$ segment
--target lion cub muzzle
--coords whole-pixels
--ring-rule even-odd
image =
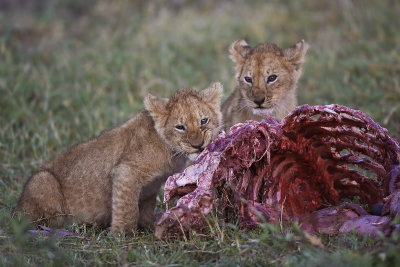
[[[204,145],[204,137],[202,132],[200,131],[188,135],[188,141],[191,147],[197,150],[201,150]]]
[[[200,144],[196,145],[195,145],[191,143],[191,146],[196,149],[200,152],[202,152],[204,149],[203,144],[204,146],[204,139]]]
[[[258,98],[253,98],[253,102],[258,106],[255,108],[262,108],[262,104],[264,103],[265,99],[265,97],[262,97]]]

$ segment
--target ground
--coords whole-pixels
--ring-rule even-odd
[[[50,238],[32,238],[27,234],[28,224],[11,219],[10,213],[28,176],[51,156],[77,142],[88,139],[106,129],[123,122],[143,108],[142,101],[147,92],[166,97],[176,89],[186,87],[203,88],[213,81],[221,81],[224,85],[226,98],[235,86],[233,65],[228,56],[229,45],[236,39],[244,38],[252,45],[268,41],[286,47],[304,38],[311,45],[299,84],[299,102],[313,105],[335,103],[361,110],[388,130],[392,137],[400,140],[400,1],[381,1],[344,0],[328,1],[189,1],[117,1],[41,0],[37,1],[17,0],[2,0],[0,4],[0,241],[1,265],[11,266],[34,265],[170,265],[219,266],[244,265],[343,266],[400,265],[400,237],[395,234],[392,238],[375,240],[355,235],[345,236],[307,236],[294,225],[281,225],[276,227],[266,224],[253,231],[239,230],[234,219],[228,224],[223,222],[217,211],[209,219],[209,231],[201,236],[191,236],[186,240],[157,241],[150,232],[137,231],[132,238],[113,238],[105,230],[78,225],[71,226],[69,230],[79,233],[79,237]],[[165,209],[160,200],[157,209]]]

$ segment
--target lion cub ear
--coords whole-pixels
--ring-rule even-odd
[[[149,111],[154,120],[159,121],[157,120],[161,120],[168,115],[167,112],[167,104],[169,100],[170,99],[157,97],[150,94],[149,94],[144,98],[144,103],[145,109]]]
[[[219,110],[220,106],[220,101],[222,96],[223,90],[223,85],[219,82],[214,82],[207,88],[199,92],[200,96],[203,100],[204,102],[212,104],[215,108]]]
[[[283,50],[283,53],[287,60],[293,64],[295,68],[296,71],[301,70],[303,64],[305,60],[305,56],[309,47],[308,43],[307,43],[303,40],[294,45]]]
[[[234,42],[233,42],[229,50],[230,54],[230,58],[237,64],[239,65],[243,64],[244,60],[251,49],[251,48],[247,43],[245,40],[238,40]]]

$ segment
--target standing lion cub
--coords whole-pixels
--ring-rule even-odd
[[[143,227],[152,227],[156,197],[161,185],[168,176],[184,167],[186,157],[192,160],[210,143],[220,130],[222,121],[220,110],[220,99],[222,92],[222,84],[214,83],[210,87],[198,92],[187,89],[177,91],[170,99],[147,96],[144,102],[146,109],[120,126],[104,132],[91,140],[78,144],[55,156],[46,163],[27,180],[15,210],[23,214],[37,224],[45,222],[60,226],[71,219],[75,222],[111,226],[111,233],[129,233],[139,225]]]
[[[281,119],[294,109],[297,105],[296,88],[309,45],[303,41],[283,50],[274,44],[266,43],[252,48],[243,40],[238,40],[233,43],[230,49],[231,58],[236,64],[236,72],[237,86],[235,90],[225,102],[222,107],[223,118],[225,130],[228,131],[232,125],[249,120],[254,120],[259,121],[269,116]]]

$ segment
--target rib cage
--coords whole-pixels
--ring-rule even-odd
[[[251,228],[262,222],[261,217],[273,224],[278,222],[280,218],[301,221],[312,213],[329,206],[335,206],[346,199],[350,200],[356,197],[370,208],[374,204],[384,204],[384,198],[396,191],[400,175],[399,167],[400,149],[397,141],[389,137],[386,130],[362,113],[340,105],[316,106],[303,105],[299,107],[281,121],[271,118],[261,122],[250,121],[232,126],[230,134],[221,133],[205,150],[192,166],[188,167],[183,173],[173,175],[166,182],[164,200],[167,204],[171,199],[179,198],[176,206],[166,211],[156,223],[156,236],[163,237],[167,232],[171,234],[191,229],[201,230],[203,225],[203,216],[207,215],[214,205],[222,210],[227,208],[226,198],[232,200],[235,212],[239,215],[241,226]],[[390,203],[394,208],[387,212],[396,213],[397,204]]]

